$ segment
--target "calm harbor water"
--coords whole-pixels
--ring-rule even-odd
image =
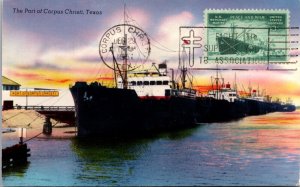
[[[201,124],[196,128],[170,133],[161,134],[155,137],[120,142],[90,141],[80,141],[73,138],[47,138],[43,137],[34,139],[28,142],[31,152],[28,165],[9,172],[3,173],[3,184],[16,186],[23,185],[78,185],[82,186],[91,185],[221,185],[294,185],[299,184],[300,162],[300,110],[292,113],[274,113],[266,115],[249,117],[233,122],[223,123]],[[3,134],[2,139],[3,147],[16,143],[19,139],[11,134]]]

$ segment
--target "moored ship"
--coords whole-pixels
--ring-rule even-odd
[[[219,78],[217,70],[217,75],[214,79],[212,76],[212,83],[211,87],[213,87],[208,91],[207,98],[209,98],[211,102],[210,110],[206,117],[205,117],[204,121],[208,122],[225,121],[235,120],[244,117],[248,115],[248,107],[244,100],[240,99],[236,87],[232,88],[229,82],[226,85],[223,78]],[[215,86],[214,84],[215,81]]]
[[[209,90],[206,97],[202,99],[202,103],[205,100],[209,100],[209,111],[206,115],[201,122],[212,122],[227,121],[239,119],[248,116],[257,115],[261,115],[273,112],[292,112],[296,110],[295,106],[290,99],[285,103],[278,101],[280,100],[272,101],[270,95],[263,95],[259,94],[259,90],[256,90],[249,87],[249,92],[247,97],[241,97],[235,83],[233,89],[230,83],[224,84],[224,78],[219,78],[217,70],[217,75],[214,79],[212,76],[212,89]],[[215,81],[216,85],[213,84]]]
[[[128,77],[128,88],[124,89],[123,81],[119,78],[117,88],[109,88],[95,82],[88,85],[86,82],[78,82],[70,89],[74,99],[76,114],[76,121],[78,128],[78,137],[102,135],[100,136],[109,136],[114,135],[121,136],[126,135],[130,136],[167,130],[172,130],[194,126],[204,111],[198,108],[196,96],[196,91],[192,89],[173,89],[171,79],[165,73],[167,68],[166,64],[161,64],[158,72],[149,73],[138,76]]]
[[[171,78],[168,74],[167,63],[162,63],[157,66],[153,63],[151,71],[139,68],[142,62],[147,60],[150,53],[150,41],[146,33],[136,26],[128,24],[124,16],[124,24],[114,26],[104,33],[100,41],[99,50],[100,57],[105,65],[113,71],[115,85],[112,87],[107,87],[97,82],[89,84],[85,82],[77,82],[70,89],[74,100],[76,116],[76,121],[79,137],[94,136],[137,136],[154,132],[167,131],[190,127],[195,125],[203,118],[210,108],[207,103],[197,97],[197,91],[186,85],[187,69],[183,60],[180,64],[181,83],[174,81],[174,71]]]
[[[288,103],[283,103],[278,100],[274,101],[272,101],[271,97],[268,95],[264,96],[264,95],[259,94],[259,90],[252,89],[250,86],[249,90],[249,94],[248,97],[243,98],[247,104],[249,109],[249,115],[257,115],[266,114],[272,112],[292,112],[296,110],[295,104],[294,106],[291,101],[286,102]]]

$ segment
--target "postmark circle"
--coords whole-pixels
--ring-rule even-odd
[[[150,54],[151,49],[150,46],[150,42],[149,38],[145,32],[141,29],[133,25],[127,24],[119,24],[121,25],[116,25],[107,30],[103,35],[99,43],[99,54],[104,64],[111,69],[121,71],[120,69],[126,58],[127,66],[128,64],[127,71],[136,69],[146,62]]]

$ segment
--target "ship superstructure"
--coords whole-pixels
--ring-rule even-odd
[[[172,81],[171,79],[167,74],[167,64],[165,63],[161,63],[163,64],[159,64],[158,69],[154,64],[151,66],[155,67],[155,71],[144,71],[134,72],[128,75],[128,89],[130,89],[135,90],[135,91],[140,98],[148,98],[150,97],[158,99],[166,99],[171,96],[172,85]],[[117,88],[121,89],[125,88],[122,80],[119,76],[117,79]]]
[[[237,99],[238,99],[237,91],[231,88],[231,87],[230,83],[225,84],[227,85],[222,84],[221,88],[219,88],[211,90],[208,91],[208,97],[215,98],[213,99],[218,99],[227,100],[229,102],[233,102]]]

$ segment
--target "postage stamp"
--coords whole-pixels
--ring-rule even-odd
[[[289,10],[232,10],[222,10],[208,9],[204,11],[204,22],[206,29],[205,39],[208,49],[206,54],[209,61],[229,63],[257,63],[255,62],[264,63],[268,63],[272,61],[286,61],[288,57],[289,45],[288,35],[289,29]]]

